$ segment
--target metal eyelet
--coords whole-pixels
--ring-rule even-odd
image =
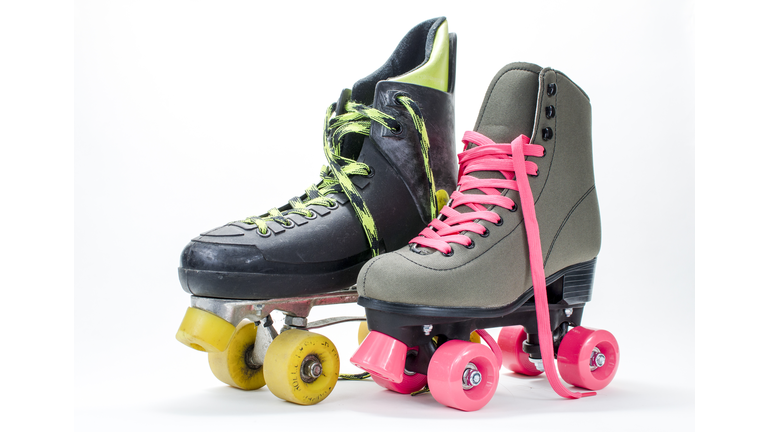
[[[534,177],[538,177],[539,175],[539,170],[537,169],[536,173],[533,175],[531,176]]]
[[[373,167],[368,167],[370,171],[365,177],[368,178],[373,178],[375,174],[375,171]]]
[[[545,157],[547,153],[546,148],[544,148],[543,151],[543,153],[541,157]]]
[[[326,206],[327,209],[332,210],[337,209],[339,206],[338,202],[334,200],[333,205],[329,206]]]
[[[454,252],[453,248],[451,248],[450,252],[446,254],[447,253],[442,253],[444,257],[449,257],[453,256]]]
[[[399,135],[403,132],[403,128],[401,124],[398,121],[396,124],[396,128],[392,129],[389,129],[392,134],[395,135]]]
[[[499,221],[495,223],[494,224],[494,225],[499,226],[503,225],[504,221],[503,218],[500,217]]]
[[[395,102],[401,105],[405,105],[399,100],[399,97],[403,96],[401,97],[411,98],[410,95],[404,92],[400,91],[397,91],[392,97]]]
[[[283,228],[290,229],[296,226],[295,222],[294,222],[291,220],[286,218],[289,222],[289,224],[281,224]]]
[[[513,205],[514,206],[510,209],[508,210],[511,212],[516,212],[517,210],[517,206],[514,202]]]
[[[473,249],[475,247],[475,243],[474,240],[471,240],[471,242],[469,245],[465,245],[463,246],[467,249]]]
[[[256,231],[259,236],[263,238],[271,237],[272,231],[267,228],[267,232],[266,234],[262,234],[260,230],[258,228]]]
[[[305,219],[310,220],[316,219],[318,214],[311,210],[309,210],[310,216],[302,215]]]
[[[555,117],[555,112],[556,114],[555,107],[552,105],[550,105],[546,107],[545,111],[545,115],[547,119],[551,119],[551,118]]]
[[[490,232],[487,228],[486,228],[484,233],[480,234],[481,237],[485,238],[489,236]]]
[[[542,138],[545,142],[546,141],[550,140],[553,136],[553,132],[552,128],[548,127],[547,127],[542,130]]]
[[[555,95],[557,91],[557,87],[556,83],[549,83],[547,87],[547,95],[550,96],[550,97]]]

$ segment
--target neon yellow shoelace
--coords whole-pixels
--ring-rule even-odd
[[[394,133],[399,131],[401,127],[395,119],[387,114],[363,104],[348,101],[345,106],[346,113],[334,116],[336,104],[332,104],[326,111],[323,141],[325,154],[328,165],[321,168],[321,181],[316,185],[309,186],[302,197],[295,197],[289,200],[290,209],[281,211],[276,208],[271,208],[266,215],[249,217],[241,221],[248,224],[255,224],[262,235],[268,234],[267,222],[272,221],[289,227],[293,224],[286,216],[290,214],[296,214],[309,218],[313,217],[313,213],[307,206],[316,205],[333,208],[337,205],[334,199],[327,195],[334,193],[343,193],[348,197],[357,216],[361,223],[374,256],[380,255],[381,251],[379,236],[373,217],[359,192],[350,179],[353,175],[371,175],[371,169],[366,164],[341,156],[341,144],[343,137],[350,133],[369,136],[373,120]],[[437,210],[434,181],[429,162],[429,142],[425,124],[418,105],[407,96],[401,95],[396,99],[406,107],[412,118],[420,139],[420,145],[430,190],[432,219],[437,216]]]

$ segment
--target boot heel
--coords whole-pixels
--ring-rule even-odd
[[[562,276],[562,297],[565,302],[570,305],[586,303],[591,300],[597,257],[592,260],[569,267]]]

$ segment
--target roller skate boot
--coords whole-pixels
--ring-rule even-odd
[[[559,71],[525,63],[513,63],[500,70],[487,91],[475,128],[463,135],[464,151],[459,155],[459,186],[440,213],[408,246],[368,261],[358,276],[359,304],[365,307],[370,332],[351,360],[388,388],[406,394],[426,385],[436,400],[445,405],[470,412],[486,405],[496,390],[501,365],[521,374],[536,375],[543,371],[556,393],[569,399],[594,394],[572,392],[558,379],[555,361],[565,382],[593,391],[603,388],[614,378],[619,360],[618,343],[609,332],[580,327],[585,303],[591,299],[594,272],[601,241],[600,218],[593,169],[591,135],[591,104],[585,92]],[[484,329],[502,326],[498,344]],[[469,341],[474,330],[489,346]]]
[[[307,318],[313,306],[356,302],[357,296],[355,285],[357,274],[367,260],[406,245],[438,213],[456,187],[457,171],[453,121],[456,36],[448,31],[446,18],[437,18],[420,23],[407,34],[384,65],[343,93],[326,111],[323,148],[328,165],[321,169],[321,180],[284,206],[213,229],[192,240],[182,252],[178,273],[183,289],[192,295],[191,304],[175,337],[185,345],[208,353],[211,370],[223,382],[241,389],[255,389],[266,385],[278,397],[301,405],[315,404],[329,395],[339,375],[339,357],[331,340],[306,330],[365,317],[338,317],[310,323]],[[282,330],[278,335],[270,314],[278,310],[286,316]]]

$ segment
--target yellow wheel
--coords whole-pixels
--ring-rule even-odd
[[[267,350],[263,367],[265,381],[270,391],[278,397],[287,401],[302,405],[312,405],[324,400],[331,392],[335,386],[339,375],[340,362],[337,350],[332,342],[324,336],[306,331],[300,330],[288,330],[281,333],[272,343]]]
[[[200,351],[213,352],[220,352],[226,349],[235,331],[235,326],[223,319],[211,313],[193,307],[189,307],[177,332],[176,339],[185,345]]]
[[[370,332],[367,325],[367,321],[362,321],[359,326],[358,333],[358,345],[362,344],[362,343],[369,333]]]
[[[450,198],[446,190],[441,189],[437,191],[435,195],[436,199],[437,205],[437,210],[438,212],[446,205]]]
[[[235,333],[227,348],[222,352],[209,352],[208,357],[210,368],[214,375],[221,381],[231,386],[245,390],[253,390],[263,387],[265,383],[263,372],[263,367],[255,367],[251,364],[250,359],[255,342],[258,326],[252,322],[245,321],[236,327]]]
[[[481,337],[476,333],[478,332],[473,331],[470,335],[470,342],[477,343],[481,343]]]

